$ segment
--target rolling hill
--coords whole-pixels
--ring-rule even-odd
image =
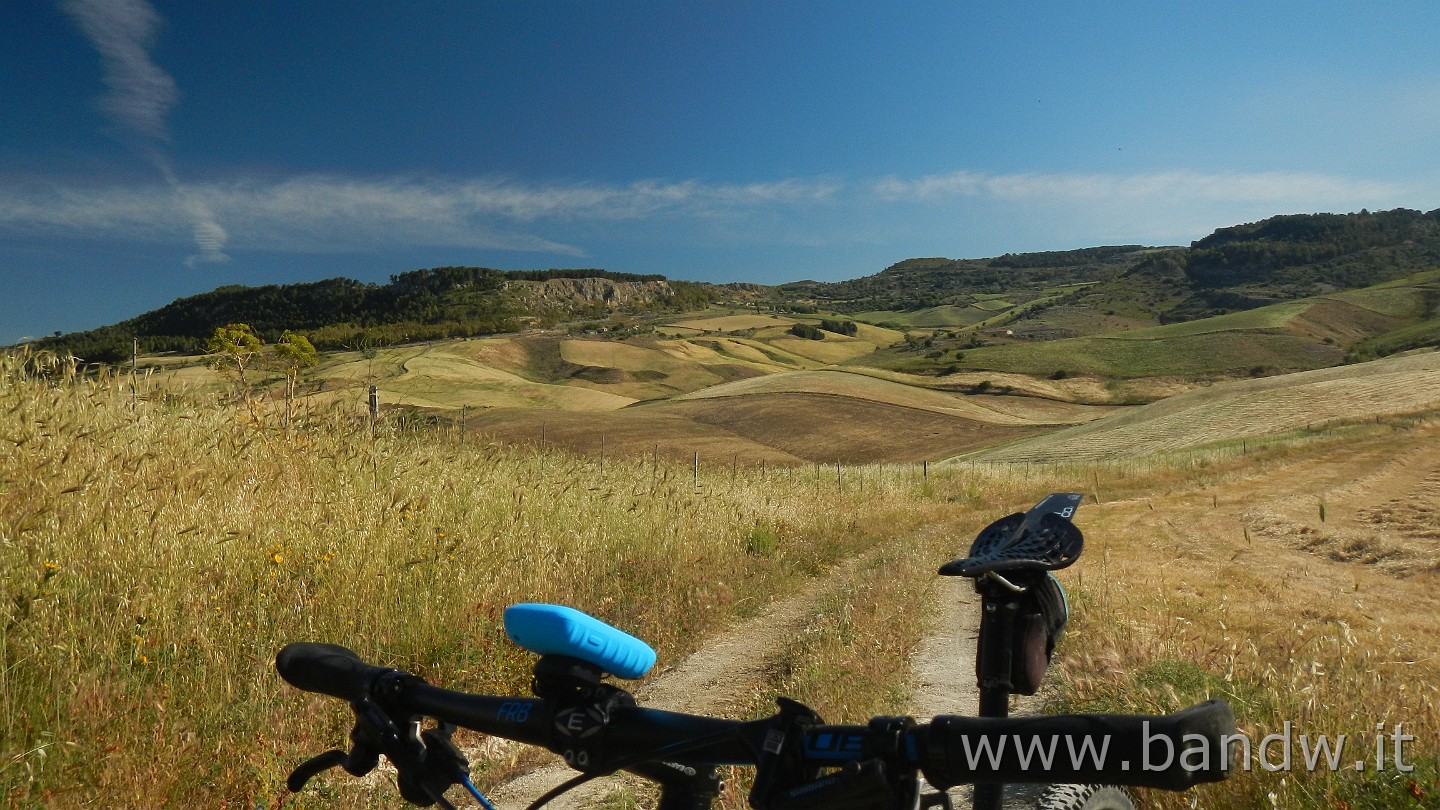
[[[1205,444],[1210,421],[1239,418],[1257,435],[1294,428],[1289,414],[1310,413],[1312,421],[1430,406],[1434,375],[1424,359],[1377,365],[1362,362],[1440,343],[1440,214],[1399,210],[1374,214],[1286,216],[1220,230],[1188,248],[1117,246],[972,260],[912,259],[848,282],[718,286],[588,270],[517,272],[455,267],[401,273],[382,286],[344,280],[261,288],[228,287],[180,301],[112,327],[43,341],[26,350],[94,350],[87,360],[128,354],[133,340],[172,351],[142,358],[151,385],[228,390],[233,386],[190,352],[215,325],[246,321],[268,340],[285,328],[302,330],[328,352],[301,379],[301,397],[362,405],[372,385],[386,410],[422,413],[504,441],[555,443],[590,453],[659,453],[773,463],[917,461],[959,456],[1032,461],[1132,447],[1137,454]],[[277,400],[279,373],[272,369],[247,396]],[[1390,385],[1406,387],[1385,402]]]
[[[1300,430],[1321,428],[1328,422],[1365,420],[1440,409],[1440,351],[1422,351],[1369,362],[1259,379],[1231,381],[1199,389],[1035,438],[1011,443],[966,455],[965,460],[1024,462],[1088,461],[1141,457],[1162,452],[1197,449],[1221,443],[1230,444]]]

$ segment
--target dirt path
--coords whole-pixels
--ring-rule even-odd
[[[968,579],[948,577],[941,580],[932,610],[931,631],[912,659],[911,691],[913,696],[912,712],[918,721],[927,721],[937,715],[973,715],[977,711],[978,693],[976,688],[974,664],[979,613],[978,597]]]
[[[1196,488],[1132,501],[1107,502],[1095,509],[1123,513],[1138,524],[1157,521],[1169,526],[1192,524],[1239,534],[1243,524],[1258,540],[1272,536],[1279,544],[1329,560],[1354,562],[1354,577],[1403,573],[1434,564],[1440,529],[1440,437],[1433,429],[1413,432],[1398,446],[1383,443],[1322,451],[1220,486]],[[728,632],[638,693],[642,705],[707,714],[731,714],[749,704],[763,682],[766,669],[825,596],[844,582],[847,571],[843,568]],[[973,666],[979,609],[971,584],[962,578],[939,581],[927,622],[930,632],[911,659],[912,714],[922,722],[941,714],[974,715],[977,701]],[[515,810],[574,773],[557,765],[538,770],[496,792],[497,807]],[[597,806],[614,784],[605,780],[583,792],[577,791],[551,806],[577,809]],[[1033,807],[1039,788],[1020,789],[1007,807]],[[1039,700],[1023,700],[1014,710],[1017,714],[1034,713]],[[957,807],[965,806],[969,792],[962,788],[951,792]],[[864,564],[861,557],[846,567]]]
[[[695,654],[636,692],[637,701],[643,706],[701,714],[732,715],[748,707],[764,682],[765,673],[793,635],[802,629],[821,600],[845,582],[849,574],[882,550],[878,549],[845,562],[829,575],[716,638]],[[978,598],[969,579],[944,577],[938,584],[926,620],[929,633],[911,658],[911,714],[922,723],[943,714],[975,715],[978,702],[974,665],[979,613]],[[558,761],[554,761],[498,787],[489,797],[500,810],[523,810],[534,799],[577,773]],[[582,810],[599,806],[623,777],[607,777],[580,786],[546,806],[558,810]],[[1014,711],[1021,714],[1036,711],[1037,699],[1023,699]],[[968,800],[968,787],[951,792],[960,807]]]
[[[875,550],[842,563],[837,569],[800,592],[769,607],[759,615],[727,631],[668,672],[635,692],[637,701],[642,706],[673,711],[721,716],[732,715],[749,705],[763,683],[767,667],[782,653],[787,642],[804,627],[818,602],[846,580],[848,574],[880,550]],[[577,774],[558,760],[501,785],[488,798],[501,810],[523,810],[538,796]],[[596,806],[616,787],[613,776],[582,785],[545,806],[553,810],[577,810]]]

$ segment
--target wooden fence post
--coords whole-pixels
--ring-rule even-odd
[[[375,435],[378,429],[379,405],[378,400],[378,387],[372,384],[369,388],[368,402],[369,406],[369,415],[372,431],[372,437]]]

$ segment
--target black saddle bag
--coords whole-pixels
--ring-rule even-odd
[[[1046,573],[1020,597],[1022,605],[1015,624],[1015,637],[1013,645],[1012,678],[1015,693],[1033,696],[1039,689],[1068,618],[1068,605],[1064,592],[1059,583],[1052,575]]]

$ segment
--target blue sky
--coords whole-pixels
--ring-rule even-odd
[[[872,2],[284,2],[206,3],[133,0],[13,0],[0,5],[0,343],[103,325],[224,284],[260,285],[345,276],[374,282],[413,268],[463,264],[515,269],[590,267],[720,282],[855,278],[913,256],[975,257],[1120,243],[1187,244],[1217,228],[1281,213],[1440,208],[1440,4],[1426,2]]]

